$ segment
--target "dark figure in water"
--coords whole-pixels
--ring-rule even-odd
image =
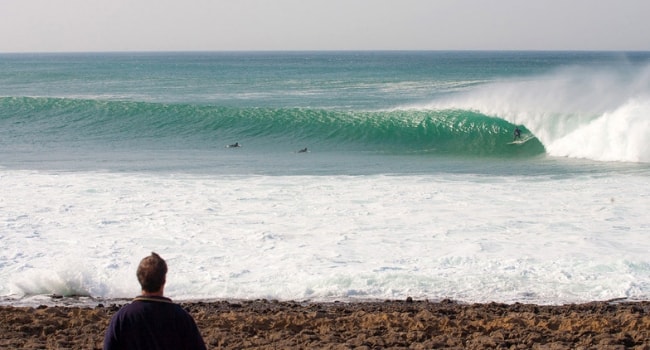
[[[308,151],[307,147],[305,147],[305,148],[298,151],[298,153],[307,153]]]
[[[236,143],[229,145],[228,148],[232,148],[241,147],[239,143],[237,141]]]
[[[516,140],[520,140],[521,138],[521,131],[517,126],[514,131],[514,137],[513,141]]]

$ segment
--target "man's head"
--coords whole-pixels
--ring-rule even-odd
[[[152,254],[142,259],[137,270],[137,277],[143,291],[152,293],[161,291],[166,281],[167,266],[165,261],[156,253],[152,252]]]

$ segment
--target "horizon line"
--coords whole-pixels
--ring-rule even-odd
[[[505,53],[512,52],[551,53],[555,52],[560,53],[564,52],[567,53],[573,52],[580,53],[649,53],[650,50],[638,50],[600,49],[258,49],[252,49],[248,50],[243,49],[239,50],[92,50],[84,51],[80,50],[60,51],[8,51],[4,52],[0,51],[0,55],[9,54],[119,54],[132,53],[136,54],[157,53],[327,53],[364,52],[368,53],[375,52],[410,52],[414,53],[419,52],[490,52],[497,53],[501,52]]]

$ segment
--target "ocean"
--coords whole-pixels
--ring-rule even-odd
[[[176,300],[265,299],[308,301],[356,301],[406,298],[474,302],[561,304],[613,299],[650,300],[650,52],[388,52],[223,52],[0,54],[0,304],[78,303],[84,305],[132,297],[140,293],[135,273],[139,260],[154,250],[168,261],[169,271],[165,293]],[[521,129],[521,139],[514,143],[513,129]]]

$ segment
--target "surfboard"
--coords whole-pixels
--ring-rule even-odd
[[[530,140],[534,138],[533,136],[527,136],[522,138],[521,138],[508,143],[508,144],[513,145],[523,144]]]

